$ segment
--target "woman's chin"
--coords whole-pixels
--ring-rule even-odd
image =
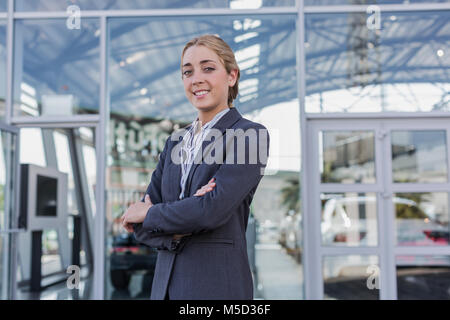
[[[194,105],[199,112],[208,112],[214,109],[216,107],[212,106],[197,104],[196,104]]]

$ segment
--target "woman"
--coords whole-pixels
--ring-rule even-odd
[[[244,119],[232,104],[237,95],[240,71],[231,48],[219,37],[212,35],[203,35],[188,42],[183,50],[181,60],[181,72],[186,96],[198,112],[198,118],[185,130],[171,136],[166,143],[143,200],[130,206],[122,217],[123,226],[130,232],[135,232],[136,240],[159,249],[150,299],[253,299],[253,283],[247,255],[245,234],[252,198],[262,177],[268,155],[269,137],[263,125]],[[205,161],[214,154],[216,162]],[[258,161],[252,161],[254,154],[260,155]]]

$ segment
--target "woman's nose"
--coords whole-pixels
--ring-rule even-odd
[[[200,83],[204,82],[203,81],[203,79],[201,75],[198,75],[194,74],[193,76],[192,74],[191,80],[193,85]]]

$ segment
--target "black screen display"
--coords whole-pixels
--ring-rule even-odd
[[[37,175],[37,198],[36,215],[43,217],[47,216],[50,217],[57,217],[57,179],[52,177]]]

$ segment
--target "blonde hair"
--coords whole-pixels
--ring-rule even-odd
[[[225,68],[229,75],[232,69],[237,69],[237,77],[236,82],[233,87],[229,87],[228,94],[228,101],[227,101],[229,108],[234,107],[232,101],[237,98],[238,93],[238,89],[240,74],[240,70],[235,58],[234,54],[232,50],[228,44],[222,39],[218,36],[211,34],[206,34],[196,37],[187,42],[182,52],[181,59],[182,60],[186,50],[193,46],[204,46],[213,51],[217,54],[222,64]],[[181,61],[180,69],[182,70],[182,66],[183,62]]]

